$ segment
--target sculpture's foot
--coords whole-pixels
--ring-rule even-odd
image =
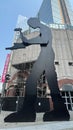
[[[35,102],[34,98],[30,97],[31,98],[25,98],[24,101],[22,108],[22,109],[17,112],[11,114],[7,116],[4,120],[6,122],[34,122],[36,118],[35,104],[34,100]]]
[[[69,121],[70,120],[70,116],[68,112],[69,111],[58,111],[52,110],[54,111],[46,112],[43,117],[43,121]]]
[[[52,96],[54,110],[49,112],[49,111],[45,113],[43,117],[43,121],[69,121],[70,117],[69,113],[66,107],[66,103],[65,105],[64,102],[61,96],[59,95],[61,94],[55,94],[57,95],[51,94],[51,98]]]
[[[13,113],[7,116],[4,120],[6,122],[34,122],[36,118],[36,114],[35,114],[31,113],[33,114],[30,113],[26,114],[28,113],[24,114],[24,112],[15,112],[17,113]]]

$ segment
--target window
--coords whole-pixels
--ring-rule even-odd
[[[59,65],[59,62],[57,61],[55,61],[55,65]]]
[[[69,66],[73,66],[73,62],[68,62]]]
[[[73,91],[61,91],[62,97],[63,98],[65,103],[68,110],[72,110],[73,112]]]
[[[73,112],[73,85],[71,84],[64,84],[62,87],[61,93],[62,95],[63,100],[64,98],[64,103],[65,103],[68,110],[72,110]]]

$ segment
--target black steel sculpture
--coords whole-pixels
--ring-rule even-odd
[[[45,25],[44,25],[36,18],[30,18],[28,21],[28,25],[33,28],[36,29],[36,28],[40,28],[40,33],[37,37],[30,39],[29,40],[24,37],[22,32],[20,28],[16,28],[15,31],[20,31],[20,35],[22,40],[22,43],[15,43],[13,47],[7,48],[8,49],[14,50],[15,49],[25,48],[26,47],[33,44],[40,44],[41,48],[41,51],[39,56],[32,69],[32,71],[30,75],[27,80],[26,85],[26,91],[24,100],[23,107],[21,110],[11,114],[4,119],[5,122],[23,122],[21,121],[28,122],[35,121],[36,117],[36,113],[35,104],[37,96],[36,91],[37,93],[37,87],[36,89],[37,84],[37,80],[39,80],[41,74],[45,71],[46,76],[51,93],[51,95],[54,107],[54,110],[45,112],[44,116],[43,117],[43,121],[47,121],[62,120],[69,120],[70,118],[70,116],[65,104],[60,94],[59,87],[58,89],[57,76],[55,70],[54,64],[54,60],[55,56],[52,47],[52,36],[51,29]]]

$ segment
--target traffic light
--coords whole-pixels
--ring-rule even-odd
[[[10,80],[10,74],[6,74],[5,78],[5,82],[8,82],[6,81]]]

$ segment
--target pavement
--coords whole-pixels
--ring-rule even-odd
[[[42,121],[43,115],[43,113],[37,113],[36,116],[36,121],[31,123],[32,122],[27,123],[29,122],[24,123],[26,122],[23,122],[19,123],[21,122],[17,123],[5,123],[4,121],[4,117],[5,117],[12,112],[2,111],[1,110],[0,117],[0,130],[73,130],[73,111],[69,111],[71,119],[70,117],[70,121],[58,121],[48,122],[44,122]]]

